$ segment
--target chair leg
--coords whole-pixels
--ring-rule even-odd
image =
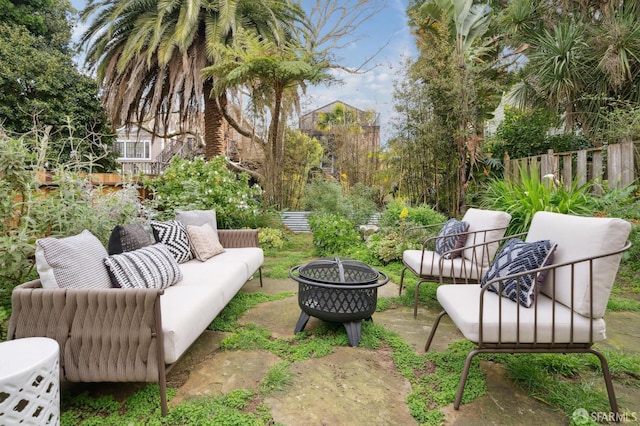
[[[399,285],[399,296],[401,295],[403,287],[403,284],[405,273],[407,269],[407,267],[404,267],[401,273],[401,277]]]
[[[419,289],[421,284],[426,281],[421,280],[416,284],[414,298],[414,318],[417,318],[417,313],[419,297]]]
[[[426,353],[429,349],[435,334],[437,328],[443,316],[447,315],[446,311],[441,311],[443,312],[440,312],[435,321],[433,325],[424,348]]]
[[[474,356],[481,352],[478,350],[472,350],[467,356],[458,388],[456,396],[454,403],[454,409],[458,411],[463,395],[464,389],[468,375],[470,367],[471,362]]]
[[[615,395],[612,379],[606,358],[600,352],[591,348],[587,351],[595,355],[599,358],[601,365],[609,400],[611,409],[614,414],[615,412],[616,419],[620,419],[619,411]]]

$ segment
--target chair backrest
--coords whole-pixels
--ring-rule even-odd
[[[474,249],[469,247],[489,241],[497,240],[503,237],[511,219],[511,215],[505,212],[499,211],[469,208],[462,219],[469,224],[468,232],[473,232],[487,230],[487,232],[481,232],[474,234],[465,241],[463,256],[466,259],[484,266],[488,266],[495,254],[499,246],[499,243],[492,244]],[[487,252],[484,251],[486,246]]]
[[[558,264],[601,255],[621,249],[625,244],[631,230],[631,224],[625,220],[614,218],[583,217],[547,212],[536,212],[533,218],[526,239],[529,242],[547,239],[557,244],[553,263]],[[540,291],[586,317],[603,318],[609,297],[618,269],[622,254],[615,255],[595,259],[591,268],[590,262],[582,262],[574,266],[574,295],[572,304],[571,289],[571,267],[558,268],[555,273],[547,275]],[[591,298],[589,290],[590,278],[593,283],[593,311],[591,312]],[[552,280],[555,275],[555,294],[553,294]]]

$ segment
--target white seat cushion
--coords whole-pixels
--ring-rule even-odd
[[[526,238],[527,242],[548,239],[557,244],[553,263],[557,264],[600,255],[620,249],[624,246],[631,230],[631,224],[623,219],[610,218],[581,217],[548,212],[537,212],[534,216]],[[590,313],[590,298],[589,289],[590,269],[588,261],[575,266],[573,309],[582,315],[603,318],[608,300],[622,255],[618,254],[595,260],[593,264],[593,313]],[[548,274],[540,290],[543,294],[552,295],[552,279],[554,274],[556,284],[555,295],[556,299],[568,306],[572,307],[571,292],[571,267],[555,269],[555,273]]]
[[[441,256],[434,252],[430,251],[425,251],[423,260],[421,250],[405,250],[403,253],[403,263],[407,266],[418,276],[439,276],[464,279],[465,277],[469,279],[479,280],[483,273],[487,268],[483,268],[478,265],[474,266],[470,261],[459,257],[452,259],[443,259],[442,270],[441,272],[439,263]]]
[[[551,299],[543,295],[538,295],[537,308],[537,320],[535,307],[526,308],[510,300],[485,290],[483,318],[483,343],[490,343],[552,343],[589,343],[589,318],[572,312],[569,308],[560,303],[553,304]],[[479,314],[481,289],[479,285],[440,285],[437,290],[437,299],[464,336],[472,342],[478,343],[480,338]],[[606,325],[603,319],[593,319],[593,342],[606,339]],[[499,314],[502,309],[501,335],[499,335]],[[573,340],[571,340],[571,318],[573,318]],[[537,336],[534,335],[534,321],[537,321]],[[518,310],[520,317],[520,325],[518,329]],[[555,317],[555,329],[552,321]]]
[[[468,247],[488,241],[498,240],[503,237],[510,222],[511,218],[510,214],[501,211],[485,210],[469,208],[461,220],[469,224],[468,232],[472,232],[493,229],[498,229],[485,233],[471,234],[466,240],[464,246],[463,257],[468,260],[474,261],[474,250]],[[476,248],[475,257],[475,262],[484,265],[488,265],[495,254],[499,246],[497,243],[488,245],[488,253],[484,253],[484,247],[480,247]]]
[[[251,277],[260,267],[264,261],[263,249],[256,247],[244,247],[242,248],[225,248],[224,252],[214,257],[215,261],[226,263],[230,261],[240,261],[244,263],[246,267],[246,273],[247,273],[245,281],[251,278]]]

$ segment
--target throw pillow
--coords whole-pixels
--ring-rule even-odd
[[[480,284],[482,288],[491,280],[536,269],[551,264],[556,246],[548,240],[543,240],[532,242],[524,242],[515,238],[509,240],[498,253]],[[544,280],[546,273],[539,273],[537,277],[532,274],[523,275],[518,278],[507,279],[502,282],[502,296],[507,297],[525,307],[532,307],[537,291]],[[489,290],[499,294],[499,283],[492,283]],[[520,286],[518,291],[518,282]]]
[[[157,221],[151,221],[151,225],[156,242],[159,242],[165,244],[178,263],[183,263],[193,258],[184,225],[178,221],[173,220],[165,222]]]
[[[49,237],[36,240],[35,256],[36,260],[36,267],[40,277],[43,288],[112,288],[111,281],[103,260],[108,254],[101,242],[89,230],[84,230],[80,234],[60,239]]]
[[[151,238],[150,234],[145,230],[143,226],[139,224],[130,224],[128,225],[118,225],[114,227],[110,236],[107,248],[109,255],[118,254],[134,250],[151,245],[154,243]]]
[[[448,258],[453,258],[461,256],[461,250],[464,245],[466,238],[466,234],[456,235],[466,232],[469,227],[468,223],[463,221],[459,221],[454,218],[450,219],[444,224],[437,237],[435,245],[435,252],[440,255],[447,253],[445,256]],[[446,252],[453,251],[450,253]]]
[[[198,260],[204,261],[225,251],[220,242],[216,230],[215,232],[207,222],[206,224],[200,226],[190,225],[186,225],[186,229],[189,241],[193,252]]]
[[[115,287],[126,288],[153,288],[164,289],[178,282],[182,279],[182,273],[175,259],[166,246],[162,244],[156,244],[145,247],[136,250],[110,256],[103,260],[109,271]]]
[[[216,211],[212,209],[213,210],[191,210],[187,211],[178,209],[175,209],[175,219],[185,225],[191,225],[200,226],[206,223],[208,223],[214,231],[217,231],[217,226]]]

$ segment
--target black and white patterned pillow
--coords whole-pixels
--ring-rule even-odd
[[[181,222],[174,220],[165,222],[157,221],[151,221],[151,225],[156,241],[165,244],[178,263],[183,263],[193,258],[185,227]]]
[[[536,269],[551,264],[556,245],[547,240],[543,240],[532,242],[524,242],[515,238],[509,240],[495,257],[486,274],[482,279],[480,284],[482,288],[491,280]],[[502,291],[501,295],[521,304],[525,307],[531,307],[533,303],[538,289],[545,277],[544,272],[536,275],[530,274],[522,276],[517,279],[508,279],[503,281]],[[492,283],[488,290],[499,294],[499,283]],[[520,285],[518,294],[518,280]]]
[[[442,255],[447,252],[452,251],[446,255],[449,258],[459,257],[461,254],[461,250],[464,245],[466,237],[466,234],[460,235],[456,235],[465,232],[469,229],[469,224],[466,222],[457,220],[453,218],[447,221],[443,226],[438,235],[435,244],[435,252],[440,255]]]
[[[182,273],[177,262],[166,246],[160,243],[105,258],[104,262],[108,269],[114,286],[122,288],[153,288],[164,289],[182,280]]]
[[[154,244],[153,243],[151,236],[143,226],[139,224],[130,224],[126,225],[118,225],[114,227],[109,239],[107,248],[109,255],[118,254],[125,252],[131,251]]]
[[[43,238],[36,240],[35,258],[37,270],[39,274],[43,288],[112,288],[111,282],[108,271],[104,265],[103,260],[108,254],[99,239],[86,229],[79,234],[61,239],[51,237]]]

